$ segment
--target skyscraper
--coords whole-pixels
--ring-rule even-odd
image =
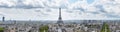
[[[62,23],[60,24],[64,23],[63,22],[61,14],[61,8],[59,8],[59,15],[57,23],[58,24]]]
[[[5,21],[5,17],[3,15],[2,20],[3,21]]]

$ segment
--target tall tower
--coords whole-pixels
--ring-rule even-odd
[[[57,23],[58,24],[62,23],[60,24],[64,23],[63,22],[61,14],[61,8],[59,8],[59,15]]]
[[[2,19],[3,23],[5,21],[5,17],[3,15]]]

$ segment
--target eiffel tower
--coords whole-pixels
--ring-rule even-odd
[[[61,8],[59,8],[59,15],[58,19],[57,24],[63,24],[63,22],[61,14]]]

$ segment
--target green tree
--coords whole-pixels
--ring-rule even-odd
[[[0,32],[4,32],[4,28],[0,27]]]
[[[49,27],[47,26],[43,26],[39,28],[39,31],[42,32],[48,32]]]
[[[109,25],[107,23],[103,23],[103,25],[101,31],[102,32],[110,32]]]

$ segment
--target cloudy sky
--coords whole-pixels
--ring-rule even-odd
[[[90,20],[88,19],[94,20],[92,19],[99,20],[116,20],[120,19],[120,0],[0,0],[0,17],[1,19],[3,15],[4,16],[6,17],[6,20],[57,20],[58,18],[58,10],[59,12],[58,8],[62,8],[62,16],[63,20]]]

